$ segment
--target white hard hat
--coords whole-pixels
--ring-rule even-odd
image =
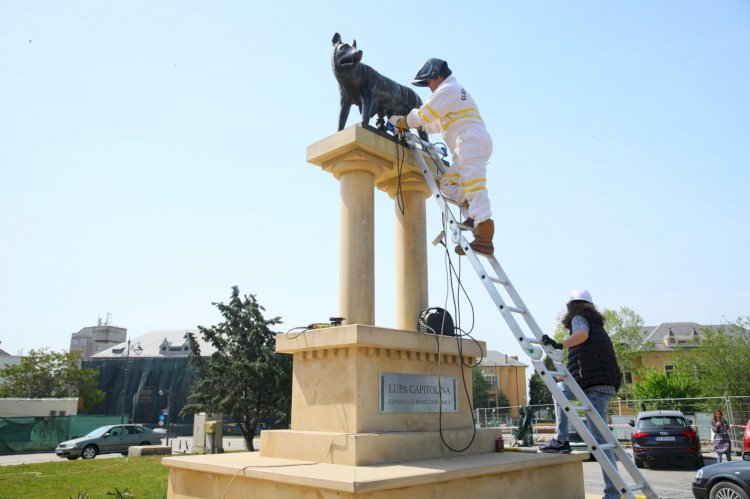
[[[586,290],[574,290],[571,294],[568,302],[580,300],[588,302],[593,304],[593,300],[591,294]]]

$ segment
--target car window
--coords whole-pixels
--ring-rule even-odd
[[[112,428],[110,432],[109,432],[111,436],[118,436],[122,435],[122,427],[116,427]]]
[[[98,428],[93,430],[86,435],[85,434],[86,437],[95,438],[102,436],[108,429],[109,431],[109,427],[100,427]]]
[[[137,435],[143,433],[143,431],[141,428],[134,426],[130,426],[132,427],[128,427],[127,430],[129,435]]]
[[[677,427],[684,427],[688,426],[684,418],[677,416],[656,416],[639,420],[638,427],[643,429],[652,428]]]

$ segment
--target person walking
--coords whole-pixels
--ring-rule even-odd
[[[731,461],[731,441],[729,433],[729,426],[724,418],[721,410],[718,409],[714,411],[711,428],[714,435],[713,440],[713,448],[717,455],[717,462],[721,464],[723,455],[726,455],[727,461]]]
[[[604,317],[595,307],[591,294],[585,290],[572,292],[566,305],[567,310],[561,322],[570,334],[560,343],[544,334],[542,338],[542,344],[558,349],[568,348],[568,357],[567,368],[573,378],[583,390],[594,408],[606,423],[608,419],[608,405],[621,385],[621,375],[611,340],[604,327]],[[544,445],[539,446],[539,451],[547,453],[571,453],[568,434],[568,417],[559,405],[555,403],[555,412],[557,428],[557,436]],[[620,499],[620,493],[608,475],[603,470],[604,499]],[[587,421],[588,428],[599,444],[606,443],[594,425]],[[613,449],[603,451],[614,467],[618,467]],[[557,384],[569,399],[574,397],[563,381]]]
[[[492,141],[479,112],[477,105],[469,93],[461,86],[444,60],[431,57],[420,69],[411,84],[420,87],[429,87],[432,93],[420,108],[415,108],[406,116],[391,115],[389,122],[400,129],[421,128],[428,133],[441,133],[452,155],[452,165],[441,178],[440,187],[444,195],[466,209],[468,213],[467,219],[459,225],[462,229],[473,230],[475,238],[470,244],[475,252],[485,255],[493,254],[494,223],[492,219],[490,200],[486,186],[486,167],[493,148]],[[463,248],[458,244],[454,250],[460,255],[464,254]]]

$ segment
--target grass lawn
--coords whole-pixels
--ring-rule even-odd
[[[79,460],[5,466],[0,468],[0,498],[39,498],[50,499],[78,497],[79,492],[86,492],[91,499],[114,497],[115,489],[126,490],[134,497],[139,499],[154,498],[165,498],[167,493],[168,468],[161,465],[162,455],[146,457]]]

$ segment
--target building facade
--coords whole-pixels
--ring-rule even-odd
[[[511,408],[511,417],[518,417],[518,407],[527,405],[526,364],[519,361],[517,356],[511,356],[496,351],[488,350],[486,356],[482,358],[479,366],[485,379],[490,383],[491,387],[488,393],[489,402],[491,407],[500,407],[500,393],[504,394],[507,398]]]

